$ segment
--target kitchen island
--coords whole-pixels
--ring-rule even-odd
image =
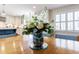
[[[12,36],[15,36],[16,34],[16,29],[14,28],[0,28],[0,38],[4,38]]]

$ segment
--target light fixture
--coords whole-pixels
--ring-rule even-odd
[[[33,6],[34,10],[36,7],[37,6]]]
[[[1,16],[5,17],[6,13],[5,10],[5,4],[2,4],[2,9]]]

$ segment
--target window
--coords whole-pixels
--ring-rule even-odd
[[[73,13],[71,12],[70,11],[67,15],[67,21],[73,21]]]
[[[56,15],[56,22],[60,22],[60,15]]]
[[[65,14],[61,14],[61,21],[66,21],[65,16]]]
[[[67,22],[67,30],[69,31],[73,30],[73,22]]]
[[[74,29],[75,31],[79,31],[79,11],[76,11],[75,14],[74,19],[75,17],[74,22]]]
[[[56,30],[65,31],[79,31],[79,11],[74,11],[76,12],[70,12],[56,15]]]
[[[56,15],[56,30],[62,30],[62,31],[66,30],[66,21],[65,23],[66,19],[66,14],[58,14],[60,15]]]
[[[65,22],[61,22],[61,30],[66,30],[66,23]]]
[[[76,11],[75,14],[75,19],[73,20],[79,20],[79,11]]]
[[[61,21],[60,19],[61,23],[61,30],[64,30],[62,31],[66,30],[66,21],[65,23],[66,19],[65,17],[67,16],[65,14],[61,14]]]
[[[56,30],[60,30],[60,23],[56,23]]]
[[[68,14],[67,12],[67,30],[69,31],[73,30],[73,12],[69,12]]]
[[[75,29],[73,30],[79,30],[79,21],[75,21],[74,24]]]
[[[60,30],[60,15],[56,15],[56,30]]]

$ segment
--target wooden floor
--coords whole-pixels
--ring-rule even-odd
[[[69,54],[73,53],[71,54],[79,53],[79,51],[69,50],[64,48],[56,47],[55,42],[56,44],[56,42],[55,38],[44,38],[44,40],[47,44],[48,42],[48,49],[44,50],[33,50],[29,48],[29,41],[25,39],[23,39],[23,37],[18,35],[16,36],[2,39],[0,39],[0,54]],[[30,44],[31,44],[31,43],[30,42]]]

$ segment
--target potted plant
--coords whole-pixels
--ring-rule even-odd
[[[43,49],[44,48],[43,45],[44,42],[43,41],[44,32],[48,34],[52,34],[54,31],[54,27],[51,26],[50,23],[47,23],[43,22],[43,20],[36,19],[38,18],[33,16],[31,21],[30,21],[24,26],[23,30],[23,34],[32,34],[33,36],[33,46],[30,48],[35,49]]]

